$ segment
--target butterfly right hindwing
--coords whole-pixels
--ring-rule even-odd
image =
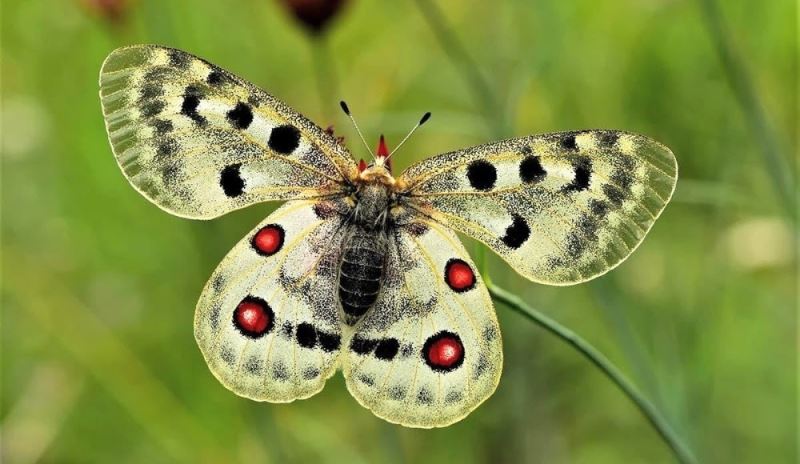
[[[285,402],[308,397],[319,391],[338,366],[342,334],[336,297],[338,263],[349,207],[343,200],[288,202],[269,216],[229,252],[217,268],[208,282],[197,305],[195,320],[195,337],[210,369],[225,386],[241,396],[261,401]]]

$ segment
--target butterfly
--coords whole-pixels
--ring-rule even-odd
[[[281,403],[313,396],[339,368],[353,397],[379,417],[408,427],[442,427],[463,419],[496,391],[503,360],[500,331],[488,290],[456,232],[478,239],[530,281],[553,285],[569,285],[594,278],[617,266],[638,246],[671,197],[677,178],[677,163],[670,149],[644,136],[619,131],[587,130],[522,137],[441,154],[414,164],[396,178],[390,170],[384,142],[371,164],[357,163],[338,139],[256,86],[204,60],[180,50],[152,45],[135,45],[114,50],[103,63],[100,75],[100,98],[110,144],[121,170],[136,190],[165,211],[184,218],[211,219],[255,203],[278,200],[286,202],[254,228],[224,258],[205,285],[196,307],[193,333],[206,362],[217,379],[234,393],[253,400]]]

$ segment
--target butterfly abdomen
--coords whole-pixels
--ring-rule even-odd
[[[355,224],[354,231],[345,246],[339,271],[339,298],[347,323],[352,325],[374,304],[380,291],[386,252],[386,242],[381,231],[371,230]]]

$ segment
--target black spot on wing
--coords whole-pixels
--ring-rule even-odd
[[[305,380],[311,380],[317,378],[320,374],[321,373],[319,369],[313,368],[307,368],[303,370],[302,375]]]
[[[512,216],[512,224],[506,229],[506,233],[500,240],[507,246],[511,248],[516,249],[522,246],[527,241],[530,236],[531,230],[525,219],[518,215],[514,214]]]
[[[599,223],[596,218],[589,214],[584,214],[578,219],[577,224],[578,228],[583,234],[586,238],[593,241],[597,239],[597,231],[599,228]]]
[[[321,331],[317,331],[318,336],[320,345],[323,350],[327,352],[332,352],[338,350],[340,346],[341,340],[339,335],[335,334],[331,334]]]
[[[315,329],[311,324],[307,323],[300,323],[297,327],[296,333],[296,337],[298,344],[302,347],[311,349],[315,347],[317,343],[317,333]]]
[[[607,131],[609,132],[604,132],[599,135],[600,144],[605,147],[609,148],[613,147],[616,143],[619,137],[619,133],[611,131]]]
[[[280,334],[285,337],[290,338],[293,336],[294,331],[294,327],[292,323],[287,321],[282,324]]]
[[[179,165],[171,164],[165,167],[161,170],[162,178],[163,182],[167,185],[172,185],[176,183],[180,174],[180,170],[178,166]]]
[[[249,357],[245,362],[243,367],[248,374],[253,375],[260,375],[263,370],[263,365],[259,359],[254,357]]]
[[[568,133],[562,135],[559,141],[559,145],[564,149],[570,151],[577,151],[578,149],[576,138],[577,133]]]
[[[212,70],[207,76],[206,80],[208,84],[215,86],[222,85],[225,81],[225,77],[221,72],[217,70]]]
[[[378,359],[390,361],[396,356],[399,350],[399,343],[397,339],[390,338],[388,339],[384,339],[379,341],[375,351],[375,355]]]
[[[445,399],[445,403],[451,404],[454,403],[461,401],[463,398],[463,394],[459,391],[450,391],[446,394]]]
[[[490,367],[489,361],[484,354],[480,354],[479,356],[473,372],[473,377],[476,381],[478,379],[486,373]]]
[[[588,189],[591,181],[592,167],[590,158],[579,158],[574,165],[574,178],[572,182],[563,188],[567,192],[571,192],[582,191]]]
[[[398,401],[404,399],[407,393],[407,391],[405,387],[401,385],[393,385],[389,390],[389,397],[393,400]]]
[[[187,86],[185,90],[180,112],[191,119],[200,126],[206,123],[206,118],[198,113],[197,109],[202,98],[202,93],[194,86]]]
[[[522,160],[519,167],[519,175],[522,182],[527,184],[539,182],[546,177],[547,173],[540,163],[540,158],[537,156],[529,155]]]
[[[209,322],[211,326],[212,330],[216,331],[219,327],[220,315],[221,308],[218,306],[214,306],[211,311],[209,317]]]
[[[611,182],[626,192],[629,192],[634,182],[634,176],[635,162],[630,156],[622,155],[615,161],[616,167],[609,178]]]
[[[226,196],[232,198],[240,196],[244,193],[245,182],[240,173],[241,164],[232,164],[223,169],[220,175],[220,184]]]
[[[423,388],[418,391],[417,398],[417,403],[422,404],[429,405],[433,403],[433,396],[430,390]]]
[[[467,177],[471,186],[477,190],[486,191],[491,190],[495,185],[497,178],[497,171],[494,165],[485,160],[475,160],[468,165],[467,170]]]
[[[286,366],[286,365],[281,362],[276,362],[273,366],[272,375],[274,379],[281,381],[285,381],[289,379],[289,371]]]
[[[363,338],[357,335],[355,335],[352,340],[350,345],[350,349],[354,352],[358,354],[362,355],[370,353],[375,349],[377,345],[377,341]]]
[[[155,119],[151,123],[156,135],[164,135],[174,130],[174,127],[172,121],[165,119]]]
[[[172,49],[168,52],[170,63],[173,66],[180,69],[188,69],[191,59],[189,55],[180,51]]]
[[[370,376],[363,374],[358,375],[358,380],[366,385],[370,386],[374,386],[374,378]]]
[[[144,101],[153,99],[159,97],[163,96],[164,92],[163,87],[157,82],[146,82],[142,87],[140,91],[140,101],[144,102]]]
[[[232,349],[228,346],[226,346],[221,349],[219,354],[222,361],[229,365],[233,364],[235,360],[235,356]]]
[[[593,199],[589,203],[589,208],[593,215],[600,218],[604,217],[607,213],[609,209],[609,205],[605,201]]]
[[[150,118],[154,117],[163,111],[166,106],[165,102],[161,100],[155,99],[157,100],[152,100],[140,106],[140,111],[141,117],[146,118]]]
[[[233,109],[227,112],[227,118],[233,127],[242,130],[247,129],[253,120],[253,114],[249,105],[245,103],[239,102]]]
[[[296,127],[289,125],[282,125],[272,129],[268,143],[269,147],[276,152],[283,154],[290,154],[299,146],[300,138],[300,132]]]
[[[170,156],[175,154],[178,149],[178,144],[174,139],[170,138],[164,138],[159,144],[156,150],[156,156],[162,159]]]
[[[603,192],[610,202],[610,203],[616,207],[621,206],[627,195],[619,188],[613,185],[609,184],[604,184],[602,187]]]

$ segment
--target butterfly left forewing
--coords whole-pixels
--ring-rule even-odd
[[[391,234],[385,281],[378,302],[355,328],[355,332],[343,348],[343,369],[349,390],[358,401],[377,415],[391,422],[413,427],[442,427],[462,419],[494,392],[502,369],[502,350],[500,332],[488,292],[463,246],[452,232],[427,219],[417,217],[396,229]]]
[[[614,131],[582,131],[541,135],[503,141],[432,157],[410,167],[399,179],[403,198],[408,205],[444,224],[480,240],[509,262],[516,271],[534,281],[558,285],[582,282],[607,272],[625,259],[640,243],[671,197],[677,178],[677,165],[671,150],[644,136]]]
[[[319,197],[341,193],[344,184],[357,168],[346,150],[329,134],[267,93],[235,75],[183,51],[152,45],[136,45],[115,50],[105,59],[100,76],[100,94],[109,138],[118,163],[133,186],[149,199],[168,212],[184,217],[206,219],[261,201]]]
[[[308,397],[319,391],[337,368],[342,337],[336,295],[338,262],[341,251],[341,241],[347,226],[348,206],[341,200],[290,201],[269,216],[232,249],[219,265],[206,285],[198,303],[195,316],[195,337],[210,369],[225,386],[239,395],[259,401],[285,402]]]

